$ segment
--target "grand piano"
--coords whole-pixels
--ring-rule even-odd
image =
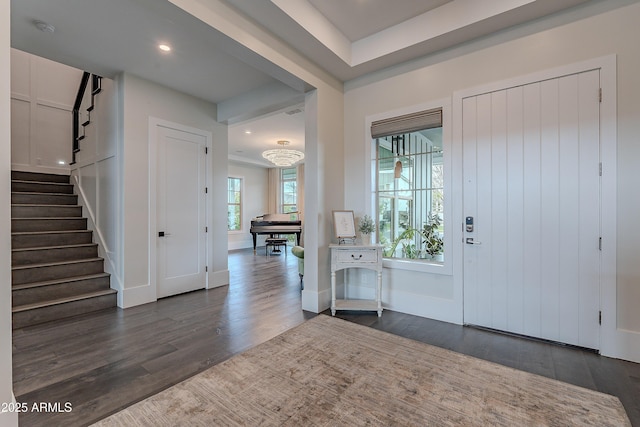
[[[256,251],[257,239],[257,235],[263,235],[267,234],[271,236],[284,234],[288,235],[292,234],[296,234],[296,242],[299,246],[302,229],[301,220],[291,220],[291,214],[265,214],[261,217],[258,217],[251,221],[250,233],[252,234],[254,252]]]

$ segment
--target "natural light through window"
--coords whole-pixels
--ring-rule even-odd
[[[242,228],[242,179],[238,178],[228,177],[228,231],[240,231]]]
[[[375,184],[374,189],[377,211],[377,241],[384,246],[384,257],[439,263],[444,263],[444,177],[443,146],[441,114],[437,119],[425,124],[429,128],[407,131],[396,131],[389,135],[379,136],[374,140],[375,157],[373,163]]]
[[[282,184],[281,192],[282,200],[281,209],[283,213],[297,212],[297,170],[294,166],[293,168],[285,168],[281,169],[281,186]]]

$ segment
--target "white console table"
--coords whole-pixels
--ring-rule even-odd
[[[331,313],[335,316],[336,310],[354,310],[377,311],[380,318],[383,310],[381,301],[382,285],[382,245],[342,245],[332,244],[329,245],[331,253],[331,290],[332,294],[331,307]],[[350,299],[336,299],[336,272],[340,270],[349,269],[350,268],[360,268],[374,270],[377,274],[375,300]],[[347,285],[349,284],[345,283],[345,295]]]

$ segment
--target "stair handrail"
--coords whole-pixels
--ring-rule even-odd
[[[69,164],[71,165],[75,164],[76,160],[76,154],[79,150],[79,139],[80,117],[80,109],[88,83],[91,74],[86,71],[83,74],[73,107],[72,114],[73,139],[72,144],[72,162]]]

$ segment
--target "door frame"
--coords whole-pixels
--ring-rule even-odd
[[[602,164],[601,191],[601,218],[607,219],[601,223],[602,240],[600,302],[602,320],[600,338],[600,351],[603,355],[623,358],[624,346],[620,344],[631,338],[617,328],[616,269],[617,227],[616,223],[617,201],[616,191],[617,185],[617,139],[616,54],[602,57],[537,72],[530,74],[454,92],[453,97],[453,138],[452,151],[453,223],[459,223],[461,227],[452,227],[454,231],[454,280],[454,298],[459,302],[461,323],[463,323],[464,304],[463,289],[464,284],[463,229],[464,214],[463,209],[462,131],[463,127],[462,106],[463,99],[486,93],[597,69],[600,70],[602,97],[600,105],[600,156]]]
[[[157,257],[156,240],[158,231],[157,224],[157,145],[159,133],[158,130],[161,127],[194,134],[205,138],[205,146],[210,153],[212,146],[212,133],[208,131],[157,118],[153,117],[149,117],[149,138],[148,142],[149,158],[149,205],[148,209],[149,215],[149,240],[148,244],[149,250],[148,274],[149,274],[151,289],[152,287],[155,301],[158,297],[157,278]],[[211,243],[211,237],[212,233],[210,231],[205,238],[205,261],[206,265],[210,265]],[[210,207],[209,200],[205,200],[205,226],[212,230]],[[210,163],[205,158],[205,176],[204,181],[205,187],[211,187],[209,181],[211,176]],[[205,288],[209,289],[209,271],[205,272]],[[209,198],[208,192],[204,197]]]

